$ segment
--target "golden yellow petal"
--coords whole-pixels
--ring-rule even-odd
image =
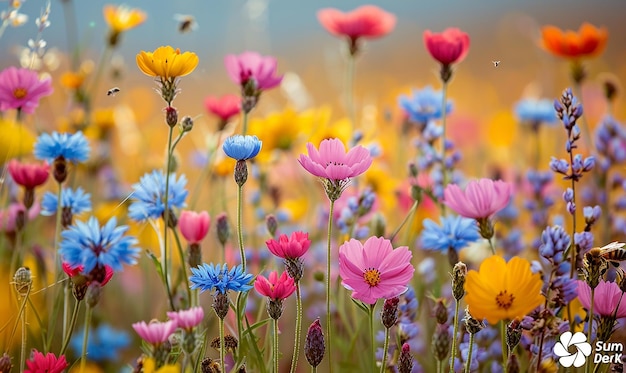
[[[141,71],[145,74],[149,76],[157,76],[154,66],[152,53],[150,52],[141,51],[136,57],[136,61],[137,65]]]

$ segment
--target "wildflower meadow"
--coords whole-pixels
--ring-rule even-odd
[[[108,3],[70,0],[10,0],[0,2],[0,267],[0,373],[343,372],[623,372],[626,337],[626,126],[622,82],[626,77],[623,25],[615,20],[626,8],[621,2],[492,2],[389,2],[252,0]]]

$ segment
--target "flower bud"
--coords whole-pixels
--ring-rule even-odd
[[[410,353],[410,347],[408,343],[403,343],[401,351],[398,361],[397,365],[398,373],[410,373],[413,368],[413,359]]]
[[[238,341],[237,338],[230,334],[226,334],[224,337],[224,345],[226,349],[225,351],[227,352],[231,352],[236,350],[238,345]],[[217,337],[211,341],[210,346],[215,349],[218,350],[220,349],[220,339],[221,338]]]
[[[101,290],[101,286],[99,282],[95,281],[89,284],[85,297],[86,302],[88,307],[92,308],[96,306],[98,303],[100,299],[102,291]]]
[[[467,267],[463,262],[459,262],[454,265],[453,269],[452,278],[452,286],[454,298],[458,301],[462,299],[465,293],[464,286],[467,273]]]
[[[238,186],[241,187],[244,185],[247,180],[248,176],[248,171],[247,164],[245,160],[238,160],[235,166],[234,173],[234,178]]]
[[[11,357],[6,353],[4,353],[0,359],[0,372],[5,373],[3,372],[10,373],[13,366],[11,362]]]
[[[213,302],[212,306],[216,314],[219,318],[223,320],[226,316],[228,312],[229,308],[229,298],[227,293],[217,292],[214,296]]]
[[[217,216],[216,223],[218,239],[223,247],[225,245],[230,235],[230,228],[227,217],[225,213],[221,213],[221,214]]]
[[[284,260],[285,267],[288,274],[291,278],[293,278],[295,283],[299,282],[303,275],[304,268],[303,261],[298,258],[292,258],[294,259],[289,258]]]
[[[448,324],[437,324],[433,337],[432,342],[432,347],[435,358],[439,361],[445,361],[449,354],[451,339],[449,328]]]
[[[465,317],[464,322],[465,320],[466,330],[471,334],[475,334],[477,333],[486,327],[484,323],[481,321],[475,318],[470,314],[469,309],[470,308],[466,308],[465,311]]]
[[[270,214],[271,215],[266,216],[266,227],[270,235],[273,237],[275,236],[278,227],[278,223],[276,218],[274,215]]]
[[[399,297],[394,297],[385,300],[381,314],[381,320],[384,326],[388,329],[392,327],[397,322],[398,318],[398,311]]]
[[[180,126],[181,131],[184,132],[188,132],[192,130],[194,124],[193,119],[189,116],[184,116],[181,121]]]
[[[170,127],[171,127],[175,126],[178,122],[178,113],[177,109],[171,106],[167,106],[164,110],[165,112],[165,116],[166,124]]]
[[[311,366],[316,367],[320,364],[324,356],[325,350],[325,344],[323,332],[320,323],[319,318],[310,325],[307,333],[304,348],[305,356],[307,360]]]
[[[438,299],[434,309],[434,313],[436,320],[438,324],[445,324],[448,320],[449,315],[448,314],[448,308],[443,299]]]
[[[283,300],[281,299],[275,299],[267,298],[267,310],[268,314],[272,319],[277,320],[280,318],[283,312]]]
[[[506,367],[506,373],[517,373],[521,372],[520,365],[519,367],[519,362],[516,355],[511,353],[508,357],[508,359]]]

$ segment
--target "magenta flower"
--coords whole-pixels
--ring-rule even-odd
[[[469,51],[470,39],[468,34],[457,28],[449,28],[440,33],[434,33],[429,30],[424,31],[423,37],[424,43],[428,51],[435,60],[446,66],[454,63],[461,62],[465,57]]]
[[[24,373],[61,373],[69,366],[64,355],[57,358],[54,354],[49,352],[45,355],[35,349],[32,354],[32,358],[26,361],[27,368]]]
[[[601,279],[594,292],[594,313],[603,317],[612,317],[615,313],[615,319],[626,318],[626,296],[622,298],[622,292],[619,287],[615,282],[607,282]],[[578,297],[581,303],[586,309],[590,309],[591,299],[591,290],[588,284],[583,281],[578,281],[578,288],[577,286]]]
[[[458,185],[450,184],[444,189],[444,204],[460,215],[464,217],[476,219],[485,219],[490,217],[508,205],[512,192],[512,188],[511,184],[500,180],[496,181],[484,178],[477,181],[471,181],[463,192]]]
[[[248,84],[250,80],[254,80],[254,88],[259,91],[270,89],[279,85],[282,80],[283,76],[276,76],[277,60],[273,57],[265,57],[256,52],[247,51],[237,56],[232,54],[225,57],[225,64],[228,74],[232,81],[244,87]]]
[[[177,324],[176,321],[171,320],[164,322],[160,322],[156,320],[152,320],[147,324],[143,321],[132,324],[133,329],[136,331],[143,340],[153,345],[159,345],[168,340],[170,336],[174,333],[177,328]]]
[[[414,268],[411,263],[412,255],[407,246],[399,247],[394,250],[390,241],[381,237],[371,237],[363,244],[353,238],[339,247],[339,255],[340,275],[344,287],[353,291],[352,297],[367,304],[375,304],[378,299],[386,299],[398,296],[407,290],[407,285],[413,276]]]
[[[0,232],[4,232],[8,233],[15,232],[18,228],[17,224],[18,222],[17,220],[18,214],[27,212],[25,206],[21,203],[10,203],[9,206],[4,209],[0,209]],[[39,203],[35,203],[27,210],[28,221],[35,219],[40,213],[41,209]]]
[[[8,165],[8,170],[14,182],[28,190],[31,190],[43,184],[47,181],[49,174],[49,166],[47,162],[41,164],[33,163],[22,163],[18,160],[12,159]]]
[[[199,213],[192,211],[186,210],[181,212],[178,223],[179,230],[188,242],[190,244],[197,244],[205,238],[209,230],[210,224],[210,217],[207,211],[203,211]]]
[[[302,257],[309,249],[311,241],[308,237],[308,233],[298,231],[292,233],[290,237],[284,234],[279,236],[278,240],[271,239],[266,241],[266,244],[271,253],[276,256],[285,259],[294,259]]]
[[[258,275],[254,283],[254,287],[258,293],[271,299],[272,300],[284,300],[296,291],[294,280],[288,276],[287,272],[283,272],[279,278],[276,270],[270,273],[268,279],[261,275]]]
[[[50,78],[40,79],[39,74],[35,71],[23,68],[9,67],[0,72],[0,111],[5,111],[11,109],[18,109],[28,114],[33,113],[42,97],[50,95],[53,91]]]
[[[167,312],[167,315],[171,320],[175,322],[178,327],[186,330],[187,331],[191,331],[195,327],[201,323],[204,317],[203,307],[193,307],[187,310],[182,310],[175,312]]]
[[[205,108],[209,113],[214,115],[218,117],[221,121],[226,122],[231,118],[239,113],[241,109],[241,97],[237,95],[228,94],[218,98],[211,96],[206,97],[204,101]]]

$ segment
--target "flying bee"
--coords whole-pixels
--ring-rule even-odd
[[[197,28],[197,24],[194,17],[191,15],[174,14],[174,19],[179,22],[178,30],[180,33],[184,33],[195,30]]]
[[[492,62],[494,66],[494,67],[498,67],[501,61],[492,61]]]
[[[624,247],[626,243],[612,242],[600,248],[592,248],[588,253],[594,257],[601,257],[605,260],[610,263],[615,267],[619,267],[621,261],[626,261],[626,250]]]
[[[115,96],[119,91],[120,93],[120,88],[116,87],[113,87],[107,91],[107,96]]]

